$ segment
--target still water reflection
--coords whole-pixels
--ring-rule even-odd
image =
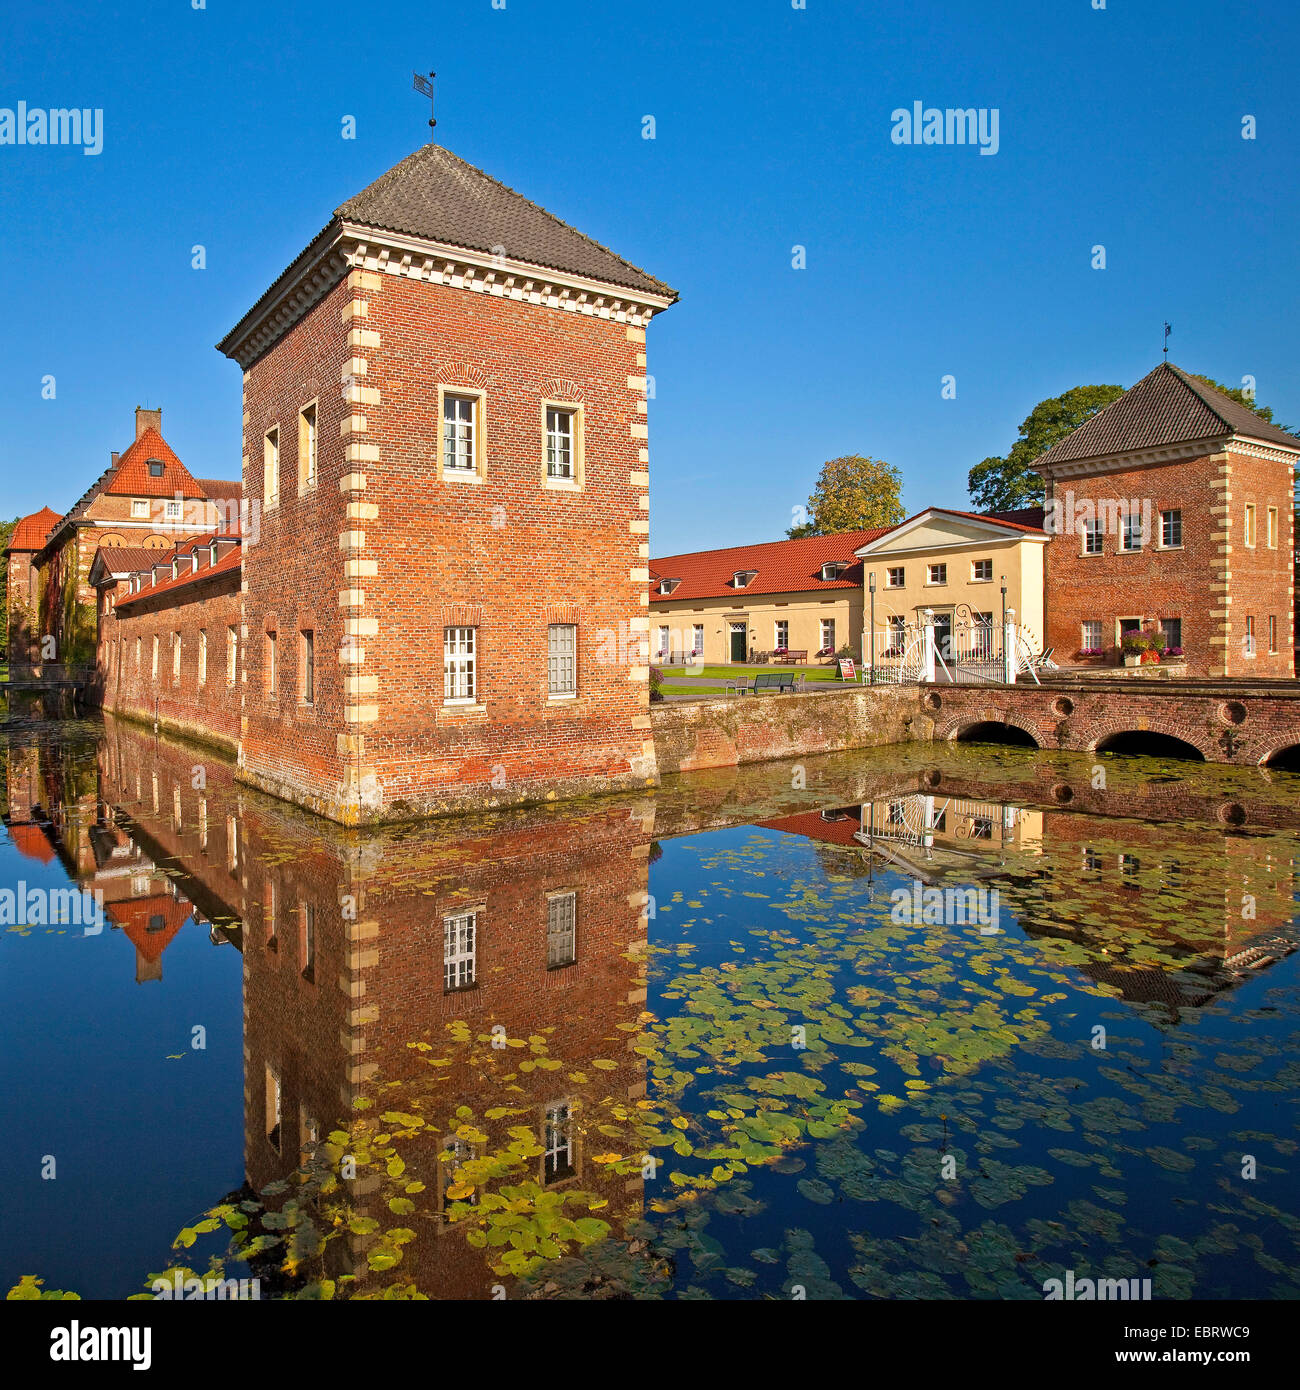
[[[27,1274],[91,1297],[124,1297],[170,1268],[260,1278],[262,1296],[595,1297],[1040,1297],[1049,1277],[1151,1278],[1156,1296],[1295,1297],[1300,1211],[1295,1182],[1297,777],[1113,759],[1099,788],[1090,761],[1017,750],[904,748],[694,776],[646,795],[356,835],[239,787],[223,761],[110,720],[47,726],[8,737],[0,888],[59,889],[71,882],[104,895],[104,928],[19,920],[1,931],[11,1126],[3,1157],[5,1287]]]

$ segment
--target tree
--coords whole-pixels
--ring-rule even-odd
[[[4,624],[4,628],[0,630],[0,649],[7,647],[8,613],[7,576],[8,564],[0,554],[0,619]],[[8,546],[19,519],[15,518],[12,522],[0,522],[0,553]]]
[[[1021,424],[1019,435],[1006,456],[985,458],[968,472],[968,490],[973,504],[978,511],[999,511],[1041,505],[1044,499],[1044,484],[1042,478],[1028,470],[1033,460],[1124,393],[1124,388],[1116,385],[1092,385],[1073,388],[1060,396],[1040,401]]]
[[[901,475],[898,469],[882,460],[856,455],[835,458],[824,463],[807,505],[810,520],[788,528],[787,536],[791,538],[833,534],[895,525],[905,517],[901,497]]]
[[[1264,421],[1287,431],[1287,426],[1277,425],[1271,407],[1258,405],[1252,397],[1247,395],[1242,388],[1232,388],[1200,374],[1188,373],[1193,378],[1207,385],[1250,409]]]

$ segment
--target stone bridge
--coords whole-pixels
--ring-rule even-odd
[[[917,735],[938,740],[999,740],[1032,744],[1041,748],[1083,752],[1124,751],[1168,752],[1239,765],[1285,764],[1300,767],[1300,684],[1289,682],[1186,680],[1073,680],[1054,678],[1042,685],[935,685],[921,688]]]

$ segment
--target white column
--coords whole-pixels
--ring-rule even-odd
[[[1009,607],[1006,611],[1006,621],[1003,634],[1004,654],[1003,652],[1004,682],[1010,684],[1016,683],[1017,665],[1017,645],[1015,615],[1015,610]]]
[[[922,666],[920,679],[922,683],[936,683],[936,648],[933,610],[927,608],[923,612],[923,643]]]

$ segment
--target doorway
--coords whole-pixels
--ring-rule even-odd
[[[743,622],[730,622],[730,660],[734,663],[745,663],[747,654],[747,624]]]
[[[944,612],[935,612],[933,617],[935,645],[937,653],[951,668],[953,659],[952,643],[953,617],[952,610]]]

